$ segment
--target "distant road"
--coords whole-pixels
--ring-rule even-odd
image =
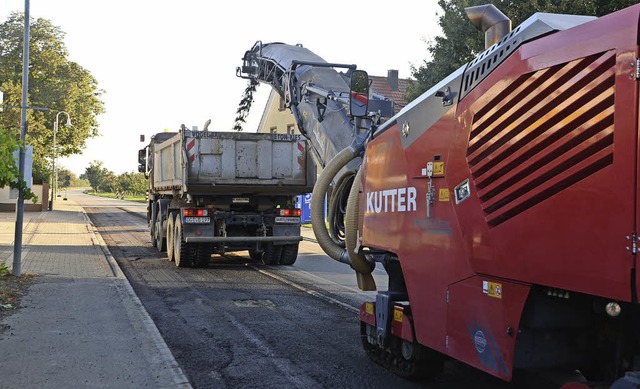
[[[310,228],[303,226],[303,235],[307,237],[300,245],[298,261],[291,267],[266,266],[259,269],[267,275],[297,283],[304,288],[312,285],[314,290],[319,289],[328,293],[328,297],[336,295],[355,311],[357,310],[362,302],[375,300],[375,292],[363,292],[358,289],[355,274],[349,266],[335,261],[328,257],[317,244]],[[82,195],[82,190],[73,190],[68,192],[68,195],[74,195],[74,200],[82,205],[87,204],[98,205],[102,208],[116,208],[134,214],[146,221],[147,205],[143,203],[92,196]],[[379,290],[387,290],[387,277],[382,265],[378,264],[377,268],[374,272],[374,277]],[[92,199],[89,203],[88,199],[82,200],[84,196]],[[295,278],[290,277],[296,271]],[[239,255],[248,255],[243,253]]]

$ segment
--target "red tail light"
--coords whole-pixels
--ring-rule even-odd
[[[280,216],[291,217],[300,217],[301,215],[301,210],[299,209],[281,209],[279,210],[279,214]]]
[[[184,209],[183,212],[183,216],[188,217],[205,217],[209,216],[209,214],[208,209]]]

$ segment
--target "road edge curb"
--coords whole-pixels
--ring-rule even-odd
[[[176,387],[188,389],[192,388],[191,384],[166,343],[157,327],[139,298],[136,294],[132,286],[117,262],[111,253],[102,237],[82,206],[80,206],[84,218],[90,233],[95,242],[102,250],[116,278],[121,281],[120,285],[124,286],[124,292],[130,299],[136,309],[135,312],[143,326],[151,338],[158,353],[160,361],[170,367],[172,377]],[[127,310],[131,313],[135,310]]]

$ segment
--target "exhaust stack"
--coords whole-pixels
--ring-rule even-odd
[[[511,32],[511,20],[497,8],[492,4],[487,4],[485,5],[476,6],[464,8],[468,17],[477,29],[485,33],[485,49],[487,49]]]

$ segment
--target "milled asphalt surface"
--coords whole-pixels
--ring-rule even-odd
[[[65,201],[57,199],[52,212],[24,212],[21,272],[39,275],[22,300],[20,309],[0,322],[0,388],[192,388],[154,324],[93,225],[81,207],[71,199]],[[12,268],[16,212],[0,213],[0,261]]]

